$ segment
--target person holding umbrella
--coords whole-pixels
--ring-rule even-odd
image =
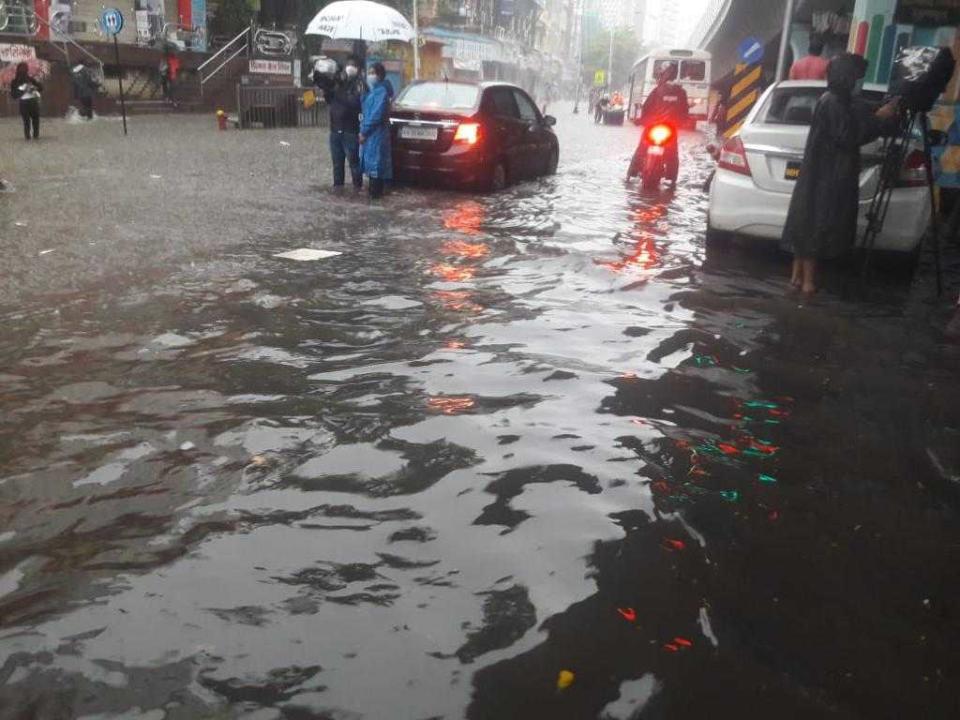
[[[379,199],[384,194],[384,181],[392,179],[392,161],[389,122],[390,97],[385,83],[386,73],[384,66],[379,62],[373,64],[367,74],[368,91],[363,98],[359,141],[361,145],[361,170],[368,178],[369,195],[371,199]]]
[[[327,59],[318,60],[315,66],[313,80],[323,94],[329,109],[329,145],[333,167],[334,187],[342,187],[345,183],[345,163],[349,164],[354,189],[360,190],[362,186],[358,138],[360,126],[361,99],[365,90],[359,71],[359,62],[352,55],[346,62],[342,72],[338,72],[334,61]]]

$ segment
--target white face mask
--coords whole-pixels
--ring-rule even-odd
[[[379,84],[380,80],[378,76],[374,74],[367,74],[367,80],[368,84],[372,87],[374,87]]]
[[[353,78],[357,76],[358,72],[358,68],[352,65],[348,65],[345,69],[345,73],[348,78]]]

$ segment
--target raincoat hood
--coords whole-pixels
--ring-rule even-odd
[[[866,75],[867,61],[861,56],[849,53],[844,53],[834,58],[829,65],[827,75],[828,89],[841,97],[846,99],[850,98],[858,81]]]

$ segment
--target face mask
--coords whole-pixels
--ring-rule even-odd
[[[356,77],[358,73],[358,69],[355,66],[349,65],[345,67],[345,73],[348,78],[352,78]]]
[[[367,81],[370,86],[374,87],[379,84],[380,80],[378,76],[374,74],[367,75]]]

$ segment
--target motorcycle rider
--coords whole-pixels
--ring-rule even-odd
[[[689,123],[689,99],[683,87],[674,83],[678,76],[678,69],[676,63],[667,63],[659,73],[657,85],[644,102],[641,113],[641,123],[644,127],[644,134],[635,154],[634,167],[642,167],[642,156],[646,148],[646,128],[661,123],[671,124],[676,129]],[[675,136],[665,147],[665,162],[668,168],[667,177],[675,186],[679,169],[679,156],[677,140]]]

